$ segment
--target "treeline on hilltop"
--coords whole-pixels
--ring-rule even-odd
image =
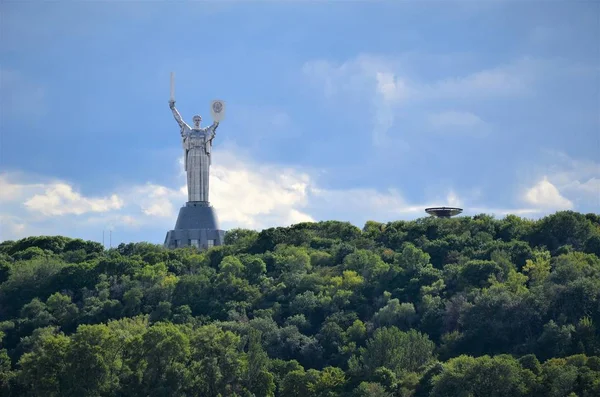
[[[368,222],[363,229],[341,222],[302,223],[286,228],[273,228],[259,232],[237,229],[226,234],[226,245],[201,252],[191,248],[170,250],[147,243],[124,244],[106,251],[100,243],[62,237],[35,237],[0,243],[0,395],[9,396],[372,396],[600,397],[600,215],[565,211],[534,221],[511,216],[498,220],[485,215],[447,219],[427,218],[386,223]]]

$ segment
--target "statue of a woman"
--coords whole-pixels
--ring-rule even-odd
[[[214,122],[211,126],[201,129],[200,124],[202,120],[201,116],[197,115],[193,116],[193,128],[183,121],[181,116],[175,107],[175,100],[170,100],[169,105],[175,118],[181,129],[181,134],[183,142],[185,169],[187,173],[188,202],[209,202],[209,170],[211,162],[211,154],[212,142],[216,134],[216,129],[220,123]]]

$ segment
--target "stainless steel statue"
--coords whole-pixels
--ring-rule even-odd
[[[225,102],[218,100],[211,101],[211,112],[214,122],[211,126],[204,128],[200,126],[202,119],[199,115],[193,117],[193,128],[184,122],[181,116],[175,107],[174,90],[174,74],[171,73],[171,93],[169,104],[175,119],[179,125],[183,143],[185,168],[187,175],[188,201],[180,209],[174,229],[168,231],[163,245],[168,248],[173,248],[191,246],[201,249],[206,249],[223,244],[225,232],[220,229],[215,209],[209,204],[209,185],[212,145],[219,122],[224,118],[225,110]]]
[[[193,128],[184,122],[180,114],[176,108],[174,99],[170,99],[169,104],[175,119],[179,125],[183,143],[184,155],[184,164],[187,175],[188,198],[188,202],[209,202],[209,178],[210,172],[212,143],[216,135],[216,130],[220,122],[214,121],[211,126],[203,128],[200,126],[202,119],[198,114],[193,117]]]

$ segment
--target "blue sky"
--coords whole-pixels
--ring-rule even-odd
[[[344,219],[361,227],[367,219],[385,221],[420,218],[428,205],[461,205],[469,215],[485,212],[500,217],[512,212],[533,219],[564,208],[597,213],[600,203],[600,2],[549,1],[343,2],[296,1],[242,2],[1,2],[0,10],[0,240],[54,233],[97,240],[104,230],[113,230],[113,241],[163,241],[185,199],[178,128],[168,109],[169,73],[175,71],[177,107],[188,122],[199,112],[210,123],[209,102],[217,97],[227,102],[227,113],[215,140],[210,196],[224,228],[242,227],[258,229],[309,220]]]

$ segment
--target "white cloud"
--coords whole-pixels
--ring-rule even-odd
[[[32,195],[41,191],[46,186],[45,182],[39,183],[30,183],[25,181],[25,179],[29,180],[31,179],[22,174],[15,173],[10,175],[6,174],[0,174],[0,204],[4,204],[12,202],[18,201],[27,195]],[[18,183],[12,181],[14,180],[19,180]]]
[[[451,190],[448,194],[446,200],[447,205],[450,206],[455,207],[459,207],[463,204],[461,200],[455,192]]]
[[[573,209],[573,203],[568,199],[562,196],[557,187],[550,182],[547,177],[543,179],[527,190],[524,195],[524,199],[527,203],[544,208],[549,208],[555,210]]]
[[[550,185],[559,192],[559,195],[564,198],[572,204],[572,208],[577,208],[582,211],[596,211],[600,206],[600,163],[591,160],[573,159],[563,152],[547,151],[545,159],[533,169],[533,178],[536,178],[529,184],[540,184],[549,191],[553,190]],[[568,208],[565,201],[563,201],[564,208]]]
[[[261,230],[272,226],[286,226],[297,223],[333,219],[346,220],[360,226],[370,219],[384,221],[406,217],[415,218],[424,215],[423,210],[430,205],[411,204],[404,200],[400,192],[395,190],[381,191],[374,189],[325,189],[320,187],[315,177],[309,171],[292,167],[284,167],[274,164],[259,164],[235,152],[219,150],[214,153],[219,159],[219,163],[211,168],[211,201],[216,208],[223,230],[239,227]],[[87,228],[97,234],[102,230],[127,230],[140,231],[152,228],[159,235],[157,240],[163,238],[164,233],[174,225],[179,207],[186,202],[185,176],[181,173],[178,178],[179,187],[169,187],[150,183],[130,186],[116,190],[102,198],[91,198],[79,193],[67,182],[44,182],[33,184],[19,183],[13,175],[0,175],[0,181],[8,181],[11,188],[11,200],[3,202],[0,211],[3,223],[2,238],[17,238],[34,234],[58,234],[71,235]],[[451,192],[445,200],[451,204],[459,202],[455,194]]]
[[[347,106],[349,101],[366,101],[373,111],[373,120],[372,143],[377,146],[389,145],[389,131],[394,125],[397,117],[410,106],[426,107],[429,102],[437,100],[466,99],[481,99],[522,95],[530,92],[532,83],[536,76],[534,72],[541,62],[529,59],[522,59],[506,65],[478,71],[461,76],[454,76],[426,82],[420,81],[418,77],[404,72],[402,63],[396,59],[362,54],[341,64],[322,60],[311,61],[304,64],[303,73],[316,88],[322,91],[325,97],[337,102],[344,101],[343,106]],[[477,115],[466,112],[442,114],[433,122],[442,123],[479,125],[483,122]]]
[[[178,211],[187,199],[187,190],[185,186],[185,176],[183,172],[178,176],[179,187],[169,187],[151,183],[130,186],[119,189],[102,197],[89,197],[75,191],[72,185],[65,181],[51,182],[41,181],[32,185],[23,181],[33,177],[20,174],[0,174],[0,214],[3,226],[0,235],[2,239],[23,237],[27,233],[59,233],[66,234],[64,230],[83,227],[106,230],[125,229],[138,230],[142,227],[159,228],[165,232],[174,226]],[[285,226],[295,223],[315,220],[306,211],[308,188],[312,181],[309,175],[296,169],[272,165],[257,164],[234,153],[226,151],[216,151],[215,155],[219,157],[219,164],[211,166],[211,201],[216,209],[223,228],[227,230],[234,227],[261,229],[273,226]]]
[[[69,214],[81,215],[90,212],[107,212],[120,209],[123,205],[123,201],[119,196],[114,194],[109,197],[103,198],[87,198],[78,193],[73,190],[72,186],[64,183],[54,183],[45,187],[43,193],[37,194],[26,200],[24,204],[27,209],[31,211],[38,212],[46,216],[57,216]]]
[[[233,225],[249,228],[262,228],[274,225],[290,224],[296,220],[302,219],[305,221],[313,219],[301,209],[307,205],[307,188],[311,180],[309,175],[292,168],[286,168],[275,165],[260,165],[246,159],[239,159],[236,154],[229,152],[219,152],[219,165],[211,166],[211,200],[218,212],[220,220],[223,224]]]
[[[600,207],[600,163],[588,160],[576,160],[563,153],[551,153],[553,161],[553,165],[548,168],[549,179],[562,191],[569,195],[573,195],[574,199],[590,202]]]
[[[132,201],[137,199],[143,213],[148,216],[163,217],[167,217],[172,218],[175,213],[175,209],[173,203],[176,199],[183,199],[184,195],[183,192],[170,189],[163,186],[152,184],[147,184],[142,186],[134,187],[128,194]]]
[[[239,227],[259,230],[276,226],[287,226],[295,223],[334,219],[349,222],[361,227],[368,219],[385,222],[397,219],[413,219],[425,216],[424,209],[431,206],[447,205],[465,208],[465,214],[488,213],[498,215],[515,214],[522,215],[547,213],[557,209],[573,208],[574,204],[550,178],[540,180],[524,192],[522,198],[529,204],[530,208],[498,209],[477,207],[477,198],[462,196],[451,188],[442,197],[435,194],[423,202],[416,203],[406,200],[400,191],[394,189],[382,190],[367,188],[336,189],[321,187],[313,171],[301,168],[258,163],[231,150],[218,150],[214,152],[220,161],[211,168],[211,200],[217,211],[223,230]],[[178,176],[175,186],[165,186],[154,183],[139,184],[115,189],[99,197],[89,197],[75,190],[70,183],[63,181],[51,181],[22,174],[0,174],[0,239],[20,238],[28,235],[55,234],[74,236],[101,235],[102,230],[113,230],[113,243],[117,238],[115,232],[151,233],[155,242],[162,241],[165,232],[174,226],[178,210],[186,202],[185,176],[183,172]],[[569,188],[581,191],[595,189],[598,179],[589,177],[579,186]],[[589,164],[579,168],[578,175],[589,168]]]
[[[414,219],[427,216],[424,212],[426,208],[442,205],[453,206],[461,206],[462,201],[454,191],[450,190],[445,197],[436,197],[421,203],[412,203],[405,199],[400,191],[393,189],[382,191],[374,189],[359,188],[355,189],[320,189],[314,186],[311,191],[309,208],[316,214],[318,219],[334,219],[342,221],[349,221],[356,225],[361,226],[368,220],[384,222],[400,219]]]
[[[410,90],[406,81],[399,79],[391,72],[377,72],[376,77],[377,83],[376,92],[381,95],[382,99],[387,102],[396,101],[409,98]]]
[[[5,238],[3,236],[11,236],[11,238],[19,238],[27,236],[26,224],[22,222],[19,218],[6,214],[0,214],[0,240]]]
[[[399,214],[406,213],[411,213],[415,211],[414,207],[407,204],[401,195],[397,190],[391,189],[386,192],[382,192],[374,189],[323,189],[315,186],[310,189],[313,206],[326,210],[330,209],[335,212],[345,212],[346,216],[361,213],[378,212]],[[335,205],[331,203],[337,203],[337,209]]]
[[[564,189],[568,191],[573,191],[582,193],[586,195],[590,195],[593,199],[594,196],[597,200],[600,200],[600,179],[596,177],[592,177],[586,181],[582,182],[578,180],[574,180],[569,183],[565,184]],[[600,206],[600,201],[598,203]]]
[[[23,191],[24,185],[10,183],[6,175],[0,175],[0,203],[5,202],[14,201],[20,197]]]
[[[535,71],[543,62],[526,58],[496,67],[477,71],[460,76],[454,76],[426,82],[420,80],[418,76],[410,75],[402,69],[402,62],[392,58],[362,54],[341,64],[323,60],[308,61],[303,67],[303,74],[328,97],[338,95],[375,93],[382,96],[385,101],[392,102],[405,100],[418,101],[445,98],[486,98],[517,95],[528,93],[535,78]]]
[[[67,215],[79,215],[96,212],[108,212],[120,209],[123,205],[123,201],[119,196],[114,194],[103,198],[86,197],[75,191],[71,185],[63,182],[49,182],[45,179],[35,183],[27,183],[21,179],[29,179],[33,177],[20,174],[5,174],[0,174],[0,209],[20,207],[30,213],[40,217],[47,217]]]
[[[388,141],[388,132],[395,122],[395,114],[391,104],[395,104],[408,97],[410,88],[405,82],[397,77],[389,60],[379,57],[368,55],[359,55],[358,57],[341,64],[337,64],[324,60],[317,60],[304,63],[303,72],[306,78],[318,89],[322,91],[325,97],[336,102],[341,98],[345,101],[356,101],[360,103],[364,101],[371,107],[373,114],[373,122],[372,141],[375,146],[384,146]]]
[[[527,59],[523,59],[510,64],[476,72],[465,76],[456,77],[445,79],[424,87],[423,92],[424,96],[443,98],[478,98],[510,96],[526,94],[530,91],[530,86],[534,77],[533,70],[537,65],[535,61]]]

